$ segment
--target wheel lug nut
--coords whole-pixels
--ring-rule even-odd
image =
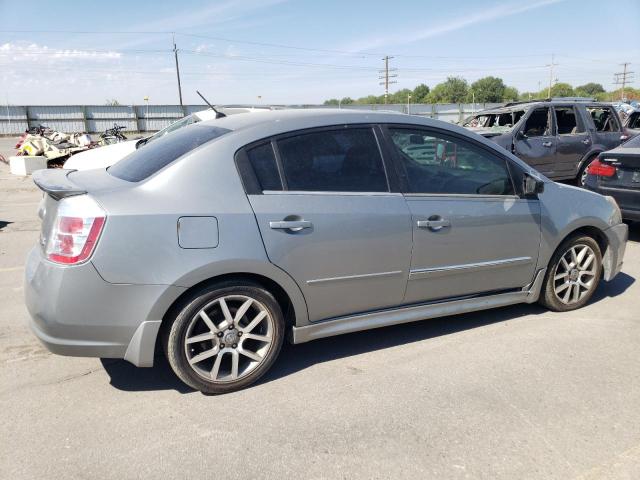
[[[240,331],[238,333],[239,338],[241,336],[242,336],[243,333]]]
[[[221,343],[223,344],[220,344],[220,347],[221,349],[225,348],[225,344]]]
[[[235,349],[237,346],[237,344],[233,344],[232,347],[233,348]]]
[[[223,335],[223,333],[222,332],[218,332],[217,335],[218,337],[222,337]]]
[[[232,324],[231,326],[229,326],[228,330],[229,328],[229,330],[233,330],[234,328]]]

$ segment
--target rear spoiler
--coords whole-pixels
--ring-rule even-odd
[[[88,192],[74,183],[67,176],[77,170],[53,169],[44,169],[33,172],[32,177],[33,181],[41,190],[49,195],[54,199],[59,200],[66,197],[84,194]]]

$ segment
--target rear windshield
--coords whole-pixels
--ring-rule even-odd
[[[193,125],[181,129],[169,135],[164,136],[140,148],[127,156],[109,168],[108,172],[115,177],[132,182],[138,182],[147,178],[182,156],[201,145],[222,135],[231,130],[213,126]]]

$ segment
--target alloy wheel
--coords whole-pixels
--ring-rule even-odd
[[[274,321],[267,308],[260,302],[253,298],[243,295],[226,295],[209,303],[193,316],[186,330],[184,341],[185,354],[189,365],[196,373],[208,382],[222,383],[236,381],[246,376],[260,365],[266,357],[273,344],[274,338]]]
[[[563,303],[567,305],[571,305],[577,303],[590,293],[595,288],[597,268],[596,254],[590,246],[582,244],[577,244],[572,246],[562,255],[553,272],[554,286],[554,292],[557,298]]]

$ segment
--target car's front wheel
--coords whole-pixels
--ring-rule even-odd
[[[284,338],[284,319],[279,305],[271,293],[256,284],[235,282],[216,285],[197,292],[183,306],[165,331],[164,340],[165,353],[172,368],[178,377],[189,386],[206,393],[226,393],[243,388],[253,383],[267,371],[278,356]]]
[[[568,311],[582,307],[588,302],[597,288],[601,277],[602,267],[602,257],[599,245],[591,236],[577,235],[566,239],[557,250],[551,260],[546,275],[541,301],[545,306],[555,311]]]

